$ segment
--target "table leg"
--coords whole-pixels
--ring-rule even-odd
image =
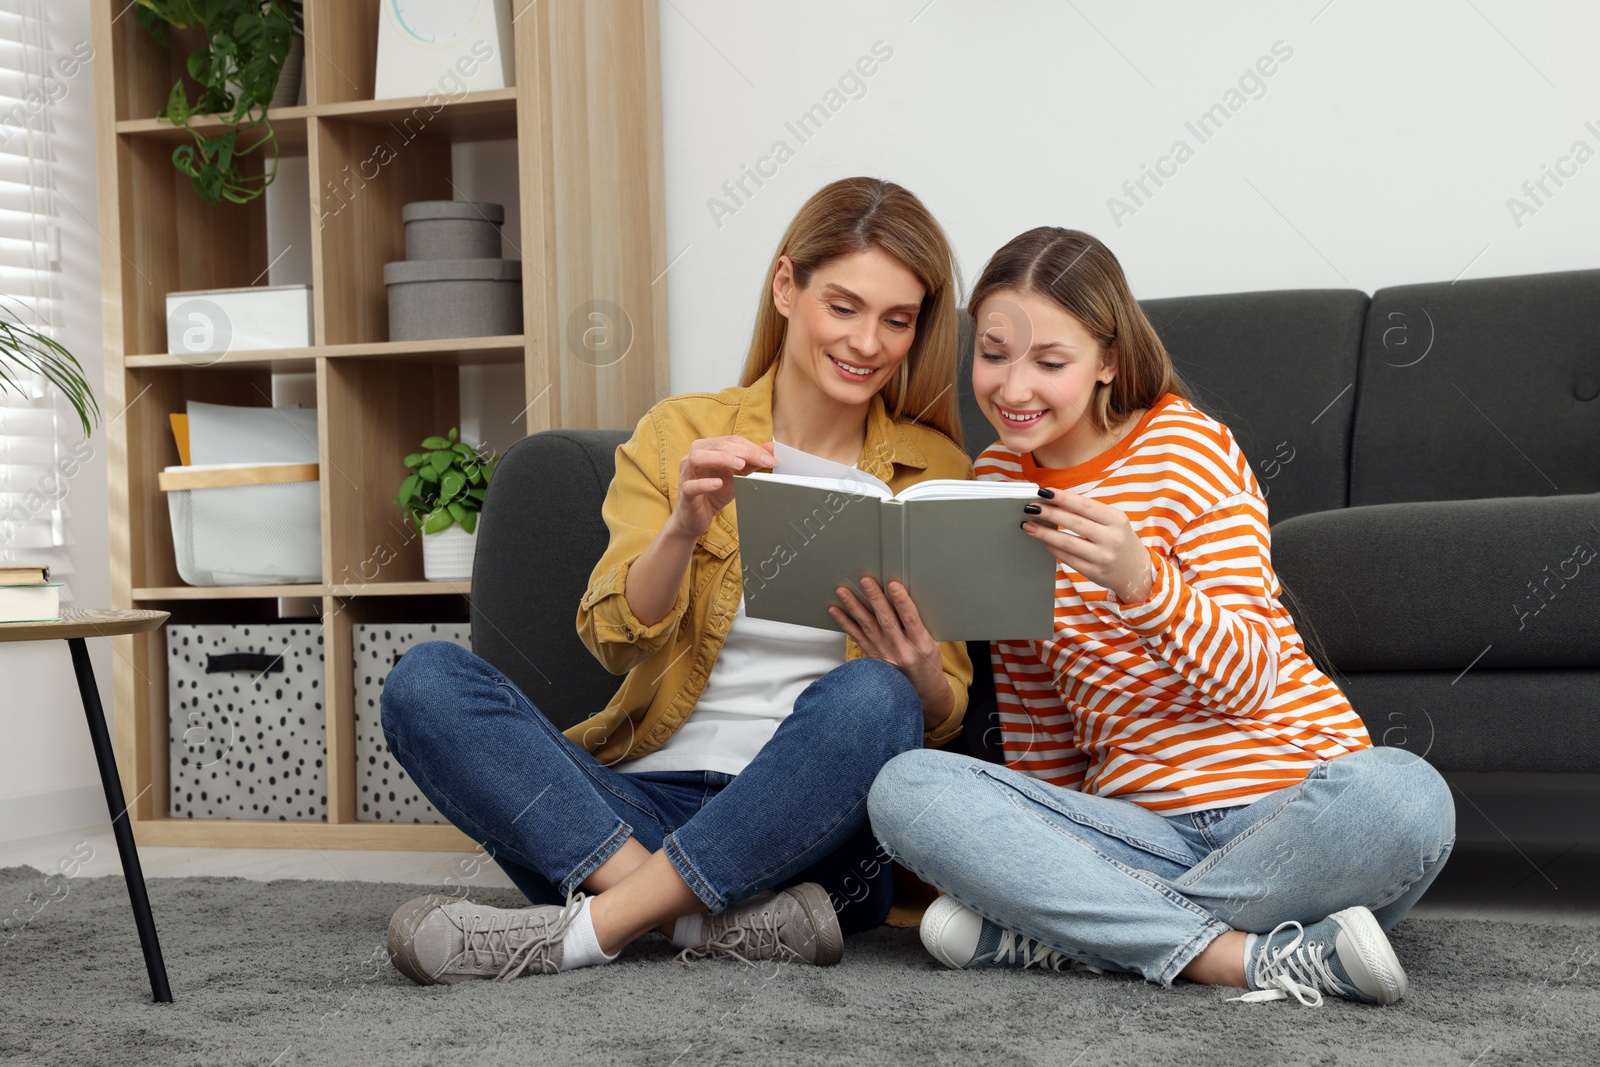
[[[112,823],[112,827],[126,882],[155,1002],[172,1002],[166,971],[157,936],[114,754],[84,638],[67,638]]]

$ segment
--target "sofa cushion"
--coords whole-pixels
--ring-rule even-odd
[[[1444,772],[1600,773],[1600,720],[1594,695],[1600,682],[1600,672],[1589,670],[1484,670],[1480,665],[1465,673],[1413,671],[1358,672],[1334,677],[1362,719],[1374,744],[1407,749]]]
[[[1600,668],[1600,493],[1568,496],[1385,504],[1308,514],[1274,525],[1271,540],[1272,565],[1287,594],[1283,600],[1301,633],[1321,642],[1327,660],[1340,671],[1459,671],[1516,668]]]
[[[1600,269],[1386,288],[1374,294],[1364,339],[1351,472],[1351,505],[1600,492]]]
[[[1367,295],[1357,290],[1286,290],[1155,299],[1140,302],[1201,409],[1228,427],[1250,461],[1265,495],[1272,524],[1304,513],[1346,507],[1349,448],[1358,352],[1368,305]]]
[[[554,430],[529,435],[511,445],[498,462],[485,499],[474,559],[470,616],[472,650],[505,674],[558,728],[567,729],[603,708],[619,687],[619,679],[604,669],[577,637],[575,617],[590,574],[609,541],[600,508],[613,475],[615,449],[630,436],[627,430]]]

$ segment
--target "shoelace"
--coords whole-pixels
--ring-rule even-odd
[[[550,957],[549,949],[562,941],[566,931],[581,909],[585,894],[576,892],[570,895],[561,915],[553,917],[543,912],[531,914],[525,911],[489,914],[487,924],[480,924],[480,915],[474,912],[464,930],[465,937],[463,951],[447,962],[442,970],[447,970],[470,955],[473,966],[478,966],[481,954],[492,964],[505,957],[506,961],[494,980],[509,980],[520,976],[536,961],[542,973],[557,973],[559,968]],[[527,937],[514,947],[512,941],[521,936]]]
[[[1254,1002],[1274,1001],[1292,996],[1304,1006],[1319,1007],[1323,1002],[1323,991],[1344,996],[1354,991],[1342,983],[1332,971],[1326,956],[1324,943],[1320,941],[1304,942],[1304,928],[1299,922],[1290,920],[1280,924],[1262,940],[1254,961],[1255,984],[1261,988],[1227,999],[1231,1001]],[[1275,952],[1269,951],[1272,937],[1289,925],[1298,930],[1291,940]]]
[[[1035,965],[1057,971],[1078,963],[1066,955],[1035,940],[1008,929],[1003,929],[993,962],[1015,964],[1020,958],[1022,970]],[[1095,969],[1084,963],[1084,968]]]
[[[799,957],[799,953],[782,942],[778,925],[770,908],[763,908],[759,915],[749,922],[748,927],[743,921],[735,921],[722,933],[695,946],[685,947],[675,957],[680,963],[716,955],[734,959],[752,966],[754,962],[738,950],[744,948],[753,953],[759,954],[770,946],[781,960]]]

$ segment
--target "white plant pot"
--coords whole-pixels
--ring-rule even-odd
[[[431,581],[463,581],[471,578],[476,541],[476,532],[469,534],[455,523],[438,533],[424,534],[422,538],[425,579]]]

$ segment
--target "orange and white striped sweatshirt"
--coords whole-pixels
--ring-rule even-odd
[[[1130,801],[1166,816],[1251,802],[1259,796],[1300,782],[1317,762],[1371,746],[1370,737],[1342,690],[1312,662],[1280,598],[1281,588],[1271,566],[1268,510],[1248,461],[1228,429],[1175,394],[1166,393],[1118,445],[1074,468],[1047,470],[996,442],[975,463],[978,479],[1026,480],[1123,509],[1154,563],[1156,581],[1146,601],[1124,605],[1109,591],[1058,561],[1054,637],[1041,641],[994,641],[991,654],[1006,765],[1056,785]]]

